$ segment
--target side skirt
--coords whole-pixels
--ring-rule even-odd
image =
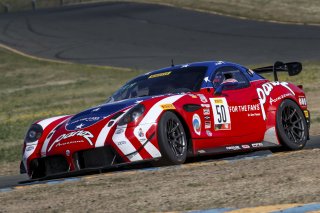
[[[250,151],[261,150],[275,147],[279,147],[282,145],[278,145],[267,141],[260,141],[262,142],[258,142],[236,145],[231,145],[218,147],[207,149],[203,149],[196,151],[198,152],[194,154],[197,156],[198,155],[217,154],[229,153],[236,152],[243,152]]]

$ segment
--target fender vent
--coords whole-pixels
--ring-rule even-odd
[[[192,112],[196,111],[201,108],[201,106],[197,104],[185,104],[183,107],[184,110],[188,112]]]

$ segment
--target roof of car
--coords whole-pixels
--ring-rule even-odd
[[[146,74],[154,74],[170,70],[175,69],[187,67],[200,66],[205,66],[211,68],[212,70],[219,67],[219,66],[223,65],[227,65],[240,67],[241,65],[229,62],[223,61],[206,61],[202,62],[197,62],[182,64],[171,66],[167,67],[152,71]]]
[[[170,71],[174,69],[185,68],[190,67],[203,66],[208,67],[208,71],[205,77],[209,77],[209,79],[211,74],[212,76],[212,72],[220,67],[225,66],[234,66],[240,69],[248,69],[243,66],[235,63],[223,61],[205,61],[203,62],[196,62],[184,64],[181,64],[167,67],[152,71],[146,73],[138,76],[136,78],[147,75],[152,75],[163,72]],[[248,73],[245,73],[245,74],[249,80],[250,81],[259,80],[264,78],[255,73],[253,73],[255,74],[250,76]]]

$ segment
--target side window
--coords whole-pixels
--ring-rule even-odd
[[[212,78],[211,81],[213,83],[213,87],[216,89],[223,81],[230,79],[234,79],[238,81],[238,85],[233,87],[227,87],[223,89],[226,90],[240,89],[248,87],[250,85],[248,80],[242,72],[237,67],[229,66],[223,66],[225,67],[218,68]]]

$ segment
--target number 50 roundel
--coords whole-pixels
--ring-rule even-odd
[[[210,100],[212,107],[214,118],[214,128],[216,131],[219,130],[230,130],[231,128],[231,122],[228,104],[225,98],[210,98]]]

